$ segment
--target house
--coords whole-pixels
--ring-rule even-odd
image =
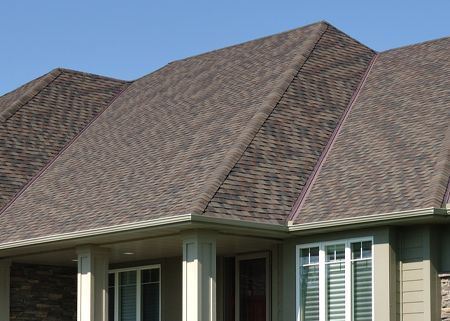
[[[132,82],[58,68],[0,98],[0,320],[19,321],[265,321],[367,321],[425,321],[450,319],[450,251],[449,199],[450,151],[450,37],[377,53],[324,22],[177,61]]]

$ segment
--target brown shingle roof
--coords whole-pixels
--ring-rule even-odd
[[[81,130],[126,86],[125,82],[63,69],[57,69],[5,95],[0,98],[0,209],[17,193]]]
[[[374,52],[334,28],[329,26],[316,45],[314,50],[296,75],[281,99],[225,180],[206,209],[206,215],[234,218],[244,220],[253,220],[277,223],[285,223],[296,200],[320,156],[344,110],[368,66]]]
[[[2,242],[51,234],[75,231],[188,213],[202,213],[208,202],[281,97],[327,27],[324,22],[175,62],[132,83],[84,133],[0,216],[0,238]]]
[[[450,173],[450,38],[425,43],[388,51],[380,54],[369,74],[366,82],[358,96],[350,113],[303,206],[297,215],[296,223],[331,220],[341,218],[380,214],[417,208],[442,207],[443,199]]]
[[[0,243],[109,226],[189,213],[281,224],[293,213],[297,223],[441,205],[449,175],[449,80],[445,76],[449,71],[449,39],[386,52],[379,56],[336,139],[331,140],[375,53],[324,22],[174,62],[128,85],[124,82],[65,71],[53,79],[48,75],[0,98],[0,114],[9,122],[17,118],[18,126],[8,129],[9,144],[0,157],[10,157],[0,168],[8,173],[6,182],[24,169],[34,168],[22,176],[19,184],[12,180],[16,192],[71,141],[73,141],[18,198],[0,214]],[[299,214],[292,211],[299,195],[307,190]],[[313,171],[324,154],[325,146],[331,146],[321,169],[313,176]],[[15,143],[14,130],[25,137],[19,144]],[[86,129],[86,124],[106,107],[105,111]],[[41,131],[51,131],[45,135],[32,132],[37,123]],[[39,146],[39,158],[33,154],[35,146]],[[304,188],[306,181],[315,183],[309,189]],[[5,195],[4,200],[10,200],[14,192]],[[74,142],[73,137],[84,128],[82,133]],[[40,107],[46,114],[34,114]]]

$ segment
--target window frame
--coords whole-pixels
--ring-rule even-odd
[[[319,260],[318,264],[319,268],[319,321],[327,321],[326,310],[327,306],[326,285],[326,246],[330,245],[345,244],[345,255],[344,259],[345,269],[345,321],[353,321],[353,302],[352,295],[353,291],[352,276],[352,264],[353,260],[351,256],[351,243],[371,241],[371,253],[372,267],[371,271],[372,285],[372,320],[375,320],[374,297],[374,270],[375,266],[374,253],[374,236],[367,236],[364,237],[330,240],[319,242],[314,242],[296,245],[296,297],[296,321],[300,321],[302,308],[300,303],[301,301],[301,280],[300,276],[301,266],[300,264],[301,250],[306,248],[319,247]]]
[[[136,271],[136,316],[137,314],[136,321],[141,321],[142,309],[141,310],[142,292],[142,285],[141,272],[144,270],[158,269],[159,273],[159,308],[159,321],[161,321],[161,291],[162,287],[161,272],[161,264],[154,264],[150,265],[140,266],[135,267],[112,269],[108,270],[108,275],[114,274],[114,321],[119,321],[119,289],[119,273],[124,272]],[[109,298],[108,303],[109,305]]]

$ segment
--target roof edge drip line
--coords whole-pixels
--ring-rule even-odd
[[[300,211],[303,206],[306,199],[316,179],[340,132],[342,128],[344,123],[348,117],[358,96],[366,81],[371,70],[374,65],[379,54],[375,53],[368,66],[349,102],[343,114],[333,132],[328,142],[320,156],[313,170],[299,196],[293,206],[290,215],[288,216],[287,223],[293,222],[298,216]]]
[[[261,231],[273,232],[287,237],[292,233],[297,233],[327,229],[366,225],[368,227],[394,221],[412,221],[423,218],[432,217],[437,217],[448,218],[450,214],[450,210],[439,208],[425,208],[398,212],[385,213],[354,218],[345,218],[336,220],[322,221],[295,225],[285,226],[254,222],[243,221],[232,219],[211,217],[195,214],[183,214],[174,216],[158,218],[150,220],[124,224],[101,228],[95,228],[87,230],[58,234],[17,241],[12,241],[0,244],[0,251],[10,249],[44,244],[92,237],[103,236],[111,234],[134,231],[149,228],[162,228],[176,224],[188,224],[193,223],[210,224],[216,226],[223,226],[246,229],[257,229]]]
[[[55,80],[62,74],[62,70],[58,69],[54,69],[45,75],[40,79],[30,88],[26,90],[23,96],[12,102],[10,106],[0,113],[0,122],[5,122],[11,117],[22,107],[26,104],[34,97],[38,94]]]
[[[21,188],[0,210],[0,215],[2,215],[7,209],[11,207],[14,202],[47,170],[59,157],[62,154],[97,120],[114,102],[121,95],[129,88],[131,83],[126,83],[122,86],[124,86],[112,100],[107,104],[105,108],[98,113],[89,121],[87,125],[78,132],[55,156],[50,159],[46,165],[42,168],[28,181],[26,185]]]
[[[298,224],[289,226],[289,232],[303,232],[320,229],[339,228],[339,227],[355,225],[373,225],[378,223],[381,224],[394,221],[405,221],[432,216],[444,217],[448,217],[450,213],[447,209],[431,207],[433,208],[427,208],[412,210],[379,214],[356,217],[351,217],[332,220]]]
[[[261,105],[259,109],[249,121],[247,129],[240,134],[230,151],[225,155],[224,159],[211,176],[215,178],[213,183],[208,185],[202,193],[203,194],[198,203],[193,205],[192,213],[203,213],[207,210],[208,205],[234,167],[244,154],[248,147],[264,124],[273,112],[284,95],[292,82],[302,69],[306,62],[309,58],[320,40],[329,28],[327,23],[322,22],[317,30],[310,37],[307,41],[309,48],[303,52],[298,53],[293,59],[291,65],[283,75],[273,90],[268,95],[266,99]]]

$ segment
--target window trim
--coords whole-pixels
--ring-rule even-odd
[[[146,270],[154,269],[158,269],[159,273],[159,321],[161,321],[161,300],[162,302],[161,293],[162,285],[161,274],[161,264],[154,264],[150,265],[140,266],[135,267],[112,269],[108,270],[108,275],[114,274],[114,321],[119,321],[119,273],[124,272],[136,271],[136,308],[137,314],[136,321],[141,321],[141,312],[142,314],[141,306],[141,302],[142,298],[141,289],[142,285],[141,278],[141,271]],[[109,305],[109,299],[108,302]]]
[[[301,289],[300,284],[301,280],[300,275],[300,255],[301,249],[315,247],[319,247],[319,260],[318,264],[319,268],[319,321],[327,321],[326,312],[327,301],[325,287],[326,289],[326,274],[325,268],[326,264],[325,249],[326,245],[332,245],[341,243],[345,243],[345,257],[344,261],[345,267],[345,310],[346,312],[345,321],[352,321],[353,314],[352,293],[353,290],[352,285],[351,266],[352,262],[351,253],[351,243],[371,241],[371,251],[372,269],[371,273],[372,281],[372,320],[375,320],[374,297],[374,272],[375,266],[374,237],[372,236],[354,238],[330,240],[331,241],[314,242],[296,245],[296,268],[295,272],[296,276],[296,321],[301,321],[301,309],[300,302],[301,302],[300,293]]]

